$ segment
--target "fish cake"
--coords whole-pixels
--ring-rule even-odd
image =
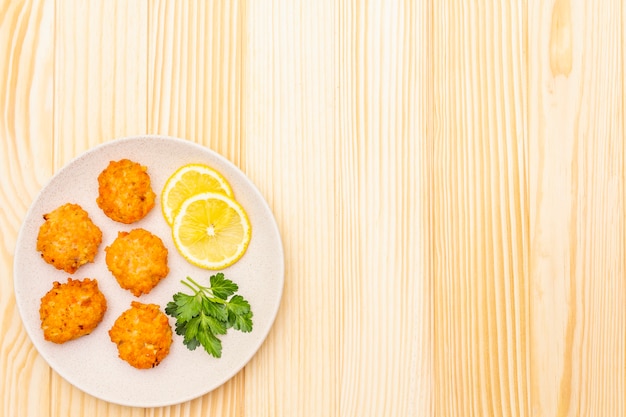
[[[43,333],[45,340],[60,344],[90,334],[102,320],[107,309],[107,302],[105,297],[99,289],[97,280],[88,278],[81,280],[74,280],[69,277],[67,283],[62,284],[57,281],[53,282],[53,288],[42,297],[39,311]]]
[[[112,244],[105,249],[107,266],[122,288],[129,290],[134,295],[138,297],[149,292],[163,279],[169,274],[168,259],[168,250],[159,237],[142,228],[138,228],[129,232],[121,231]]]
[[[126,224],[133,223],[145,217],[154,206],[156,196],[152,189],[150,177],[147,172],[147,167],[127,159],[116,161],[110,161],[109,165],[98,175],[99,194],[96,200],[97,204],[110,219]]]
[[[147,369],[155,367],[168,355],[172,341],[172,330],[167,317],[156,304],[148,304],[132,301],[131,308],[125,311],[117,318],[109,332],[110,340],[117,345],[119,357],[127,362],[132,366],[139,369]]]
[[[86,211],[79,204],[67,203],[44,215],[44,222],[40,227],[37,239],[37,249],[45,261],[58,269],[73,274],[83,265],[94,260],[102,240],[102,232],[92,221]]]

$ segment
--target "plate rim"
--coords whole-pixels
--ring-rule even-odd
[[[21,221],[19,230],[17,235],[12,265],[13,271],[13,293],[22,326],[36,351],[44,360],[49,368],[60,376],[66,382],[89,395],[106,402],[123,406],[144,408],[153,407],[165,407],[184,403],[205,395],[220,387],[233,378],[251,361],[265,343],[274,326],[283,301],[286,269],[284,245],[281,233],[274,213],[269,204],[254,182],[237,165],[220,153],[208,147],[188,139],[174,136],[155,134],[140,134],[109,139],[75,155],[65,164],[51,175],[40,188],[32,200]],[[47,352],[42,352],[35,341],[32,329],[25,323],[25,306],[18,296],[18,267],[17,262],[20,258],[19,254],[26,249],[20,246],[25,232],[25,225],[32,216],[37,204],[40,200],[48,187],[60,176],[80,160],[109,146],[113,146],[145,139],[153,139],[189,147],[199,152],[208,153],[230,169],[238,172],[242,177],[255,195],[255,199],[262,204],[263,208],[269,215],[271,220],[270,225],[277,238],[278,248],[277,255],[280,259],[279,286],[273,308],[268,313],[268,324],[263,334],[259,335],[255,347],[246,356],[242,356],[241,363],[225,376],[221,378],[209,389],[170,401],[141,402],[119,401],[86,389],[76,384],[62,371],[53,366]],[[178,342],[174,338],[173,343]],[[210,271],[216,273],[221,271]]]

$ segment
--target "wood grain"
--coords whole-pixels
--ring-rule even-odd
[[[56,2],[55,92],[55,121],[54,125],[55,157],[55,169],[59,169],[79,154],[98,144],[111,139],[145,133],[147,121],[146,99],[147,95],[147,4],[143,2],[128,2],[119,0],[98,2],[85,2],[78,0]]]
[[[56,3],[55,20],[54,136],[54,169],[58,170],[72,159],[93,146],[118,137],[144,133],[146,129],[146,77],[147,11],[145,3],[118,1],[96,2],[62,1]],[[51,393],[50,409],[52,415],[78,415],[85,413],[96,416],[104,416],[121,409],[84,393],[53,372],[49,382]],[[135,416],[143,414],[136,410],[130,414]]]
[[[0,5],[0,49],[2,56],[0,64],[0,228],[2,235],[0,242],[0,354],[0,385],[2,392],[0,399],[0,416],[45,415],[49,414],[50,392],[48,384],[51,374],[48,366],[38,354],[24,331],[17,309],[13,289],[13,256],[19,228],[30,204],[53,170],[50,156],[52,150],[53,106],[54,26],[54,3],[50,1],[28,1],[12,2],[2,1]]]
[[[526,76],[524,55],[526,23],[521,5],[483,1],[478,8],[471,2],[445,1],[433,3],[432,54],[432,104],[431,127],[432,159],[430,191],[430,255],[432,260],[433,352],[435,416],[531,416],[529,407],[530,361],[529,316],[529,246],[527,177],[528,146],[526,133]]]
[[[430,320],[428,282],[427,222],[428,202],[425,198],[428,184],[423,175],[426,171],[426,121],[419,109],[426,91],[424,81],[418,79],[418,62],[423,62],[426,52],[424,37],[418,37],[419,10],[415,2],[395,3],[382,2],[349,2],[340,7],[339,94],[337,137],[335,146],[336,232],[340,259],[335,267],[339,272],[343,302],[340,322],[341,378],[339,415],[424,415],[431,410]],[[358,188],[354,186],[356,177],[360,179]]]
[[[626,381],[625,345],[626,325],[624,266],[624,103],[623,32],[622,2],[604,1],[584,4],[568,1],[556,2],[553,7],[543,2],[529,2],[529,18],[535,23],[529,34],[529,100],[534,106],[529,107],[530,183],[531,298],[532,380],[532,409],[535,416],[625,415],[626,411],[624,400]]]
[[[0,0],[0,416],[61,416],[190,417],[210,415],[245,416],[292,416],[573,417],[626,415],[626,187],[625,100],[626,8],[620,0],[574,1],[405,0],[293,1],[282,0],[184,1]],[[175,406],[150,409],[122,407],[97,400],[62,380],[38,355],[21,325],[13,293],[12,264],[18,230],[32,200],[53,173],[83,151],[110,139],[146,133],[179,136],[209,147],[237,164],[254,181],[274,212],[284,244],[286,279],[280,312],[267,340],[248,365],[222,387],[200,398]]]
[[[337,247],[334,180],[336,173],[331,156],[334,149],[336,71],[336,36],[329,28],[336,27],[338,17],[330,1],[306,2],[263,1],[249,3],[248,56],[245,86],[245,169],[267,199],[274,212],[283,240],[285,255],[285,285],[280,312],[269,338],[246,371],[246,412],[260,416],[293,415],[338,415],[339,387],[341,381],[339,323],[342,307]],[[248,392],[259,392],[258,398],[247,396]],[[308,170],[308,175],[297,175],[303,169]]]
[[[244,84],[247,53],[247,3],[239,1],[219,2],[193,1],[184,2],[157,1],[148,3],[148,114],[148,132],[181,137],[200,143],[220,153],[239,165],[243,165],[244,123],[243,103],[246,98]]]
[[[243,77],[242,66],[245,26],[243,5],[239,2],[212,2],[198,1],[184,2],[156,1],[148,3],[148,45],[147,132],[184,138],[204,145],[218,152],[240,166],[245,166],[245,137],[242,131],[242,117]],[[203,397],[192,402],[187,410],[192,415],[244,415],[244,381],[246,373],[244,371],[237,374],[223,386]],[[151,411],[150,416],[160,416],[179,415],[181,408],[177,406]]]

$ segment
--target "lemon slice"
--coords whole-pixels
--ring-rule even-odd
[[[222,269],[232,264],[241,258],[245,252],[251,239],[251,226],[247,215],[242,206],[232,198],[219,193],[209,192],[195,195],[185,200],[175,216],[172,228],[172,233],[175,246],[184,258],[191,263],[200,267],[213,270]]]
[[[199,164],[188,164],[178,169],[167,181],[163,189],[161,197],[161,206],[163,214],[167,222],[170,226],[173,224],[175,215],[184,201],[190,197],[205,192],[217,192],[233,198],[233,192],[228,182],[220,173],[208,166]]]

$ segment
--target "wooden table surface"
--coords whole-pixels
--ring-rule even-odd
[[[0,416],[443,416],[590,416],[626,416],[625,111],[626,7],[621,0],[523,0],[295,1],[1,0],[0,13]],[[172,407],[149,409],[123,407],[95,399],[64,381],[40,356],[26,334],[17,310],[13,287],[13,258],[18,232],[30,204],[53,174],[76,156],[98,144],[117,138],[148,133],[181,137],[213,149],[235,163],[257,185],[274,212],[285,247],[285,288],[279,314],[266,342],[247,366],[226,384],[201,398]]]

